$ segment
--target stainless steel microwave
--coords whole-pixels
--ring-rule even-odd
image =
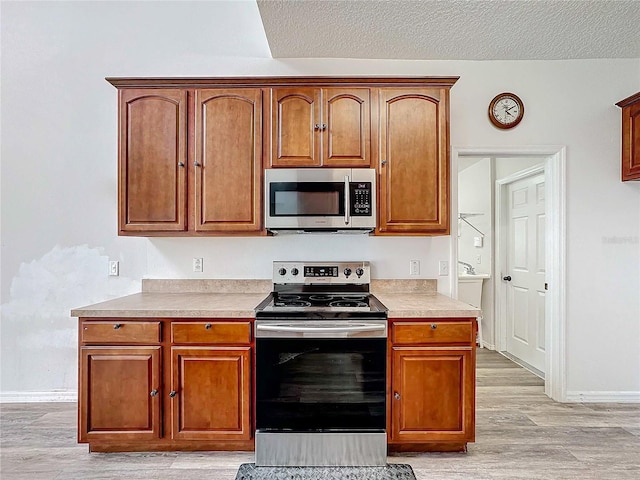
[[[376,169],[360,168],[312,168],[300,169],[265,169],[265,225],[268,230],[291,232],[330,231],[350,233],[368,232],[376,227]]]

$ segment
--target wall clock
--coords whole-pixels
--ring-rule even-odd
[[[493,98],[489,105],[488,112],[489,118],[496,127],[502,129],[509,129],[514,127],[520,123],[524,115],[524,105],[521,99],[516,94],[505,92],[499,94]]]

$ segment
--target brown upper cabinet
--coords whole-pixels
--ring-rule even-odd
[[[179,89],[126,89],[119,92],[119,232],[141,233],[148,231],[181,232],[187,229],[186,211],[187,115],[187,92]]]
[[[145,236],[218,235],[257,235],[266,233],[263,227],[263,168],[317,167],[376,168],[378,175],[378,214],[376,235],[447,235],[449,231],[450,200],[449,195],[449,91],[459,77],[346,77],[242,77],[232,78],[107,78],[119,91],[119,234]],[[637,103],[630,121],[636,138],[630,163],[637,176],[640,171],[638,133],[640,123]]]
[[[195,91],[195,156],[193,176],[195,207],[194,230],[198,232],[257,232],[261,230],[262,129],[262,92],[260,88],[248,89],[204,89]]]
[[[272,88],[271,93],[271,158],[269,167],[371,167],[371,137],[370,88],[346,88]]]
[[[259,233],[262,228],[261,212],[262,146],[262,92],[261,88],[203,89],[198,90],[125,88],[120,90],[119,234],[124,235],[159,235],[241,233]]]
[[[449,87],[436,88],[380,88],[380,142],[379,211],[378,234],[439,234],[444,235],[449,233],[449,185],[450,181],[449,142]]]
[[[622,181],[636,180],[640,180],[640,92],[639,92],[615,104],[622,108],[622,171],[621,173]]]

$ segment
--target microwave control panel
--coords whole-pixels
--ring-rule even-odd
[[[371,216],[373,211],[372,206],[372,182],[352,182],[349,184],[350,190],[350,216]]]

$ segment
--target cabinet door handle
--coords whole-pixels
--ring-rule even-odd
[[[431,329],[433,330],[437,329],[437,324],[431,324]]]
[[[169,397],[174,398],[176,396],[177,392],[176,391],[172,391],[169,393]]]
[[[207,323],[205,326],[205,329],[210,330],[212,327],[211,323]]]
[[[184,162],[179,162],[178,165],[179,167],[183,167],[185,166]]]
[[[158,392],[158,391],[159,390],[155,389],[150,392],[150,396],[153,397],[157,396]]]
[[[113,328],[116,329],[116,330],[121,328],[122,326],[122,324],[118,323],[116,324],[114,324]]]
[[[394,393],[394,397],[396,400],[400,400],[401,397],[399,393],[397,392]]]
[[[327,124],[323,124],[325,123],[321,124],[321,128],[322,130],[326,130],[327,126]]]
[[[199,162],[195,161],[194,164],[195,167],[200,167],[201,165]]]
[[[321,129],[321,125],[319,124],[315,124],[314,127],[315,130],[319,130]]]
[[[382,166],[385,166],[387,164],[387,160],[382,160],[381,163]]]

